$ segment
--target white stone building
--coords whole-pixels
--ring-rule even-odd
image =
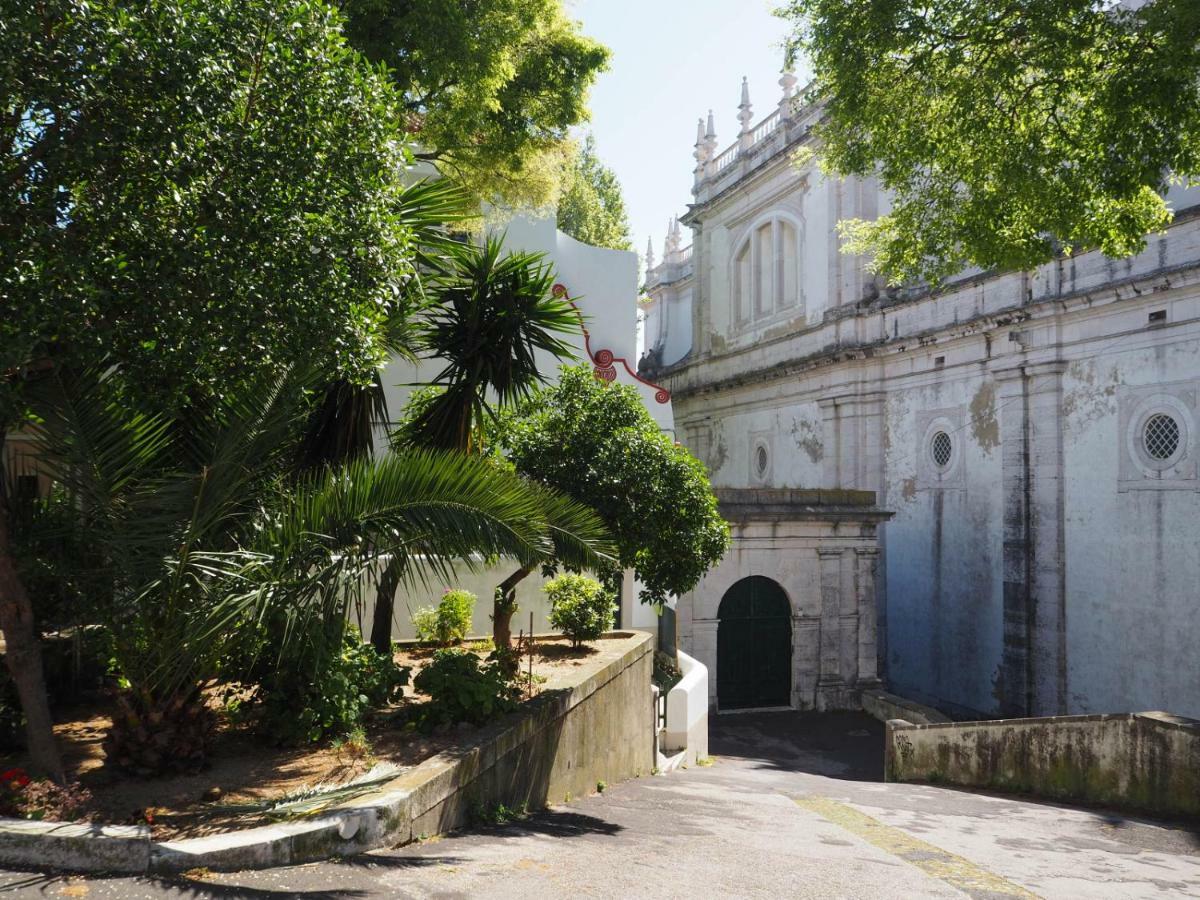
[[[838,692],[814,689],[812,678],[868,684],[871,666],[837,672],[806,662],[830,652],[834,611],[806,608],[841,584],[841,616],[871,626],[863,606],[874,575],[880,672],[895,691],[965,714],[1035,715],[1163,709],[1200,717],[1200,197],[1200,191],[1174,192],[1175,223],[1132,260],[1112,260],[1094,252],[1060,260],[1031,272],[965,273],[938,292],[888,289],[866,270],[863,259],[840,252],[836,222],[886,212],[889,200],[871,180],[831,180],[796,164],[796,151],[810,144],[818,109],[796,105],[794,77],[784,75],[781,101],[756,125],[744,84],[736,142],[719,154],[712,113],[698,128],[693,203],[679,222],[693,231],[687,249],[673,224],[662,261],[647,275],[644,369],[672,389],[678,436],[706,462],[718,489],[737,492],[744,520],[752,489],[850,489],[876,492],[876,506],[895,515],[880,527],[878,572],[866,568],[875,516],[823,526],[838,536],[836,566],[801,539],[803,517],[783,517],[771,493],[753,529],[735,531],[735,552],[679,607],[680,644],[715,670],[714,701],[719,693],[721,602],[737,577],[757,574],[783,586],[792,608],[791,706],[838,705]]]

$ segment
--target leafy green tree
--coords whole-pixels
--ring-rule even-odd
[[[807,53],[816,75],[817,95],[825,104],[825,119],[819,130],[825,164],[838,175],[877,176],[895,198],[891,212],[873,223],[849,222],[844,226],[853,251],[875,253],[875,265],[895,282],[922,277],[936,282],[970,264],[986,268],[1028,268],[1074,250],[1096,248],[1113,257],[1127,256],[1145,247],[1145,234],[1163,229],[1172,219],[1164,194],[1172,181],[1200,175],[1200,5],[1192,0],[1156,0],[1133,10],[1100,0],[940,0],[928,4],[875,0],[788,0],[778,12],[797,24],[789,54]]]
[[[562,0],[334,0],[348,18],[346,33],[351,43],[374,60],[386,63],[402,96],[410,133],[420,148],[417,154],[469,187],[480,198],[515,205],[545,205],[554,195],[568,129],[587,119],[587,94],[597,75],[607,66],[609,50],[580,33],[579,24],[568,17]]]
[[[602,163],[596,153],[594,137],[589,134],[581,147],[577,150],[565,176],[557,208],[558,227],[565,233],[587,244],[621,250],[632,250],[629,221],[620,184],[614,172]]]
[[[384,325],[406,302],[403,287],[414,271],[410,236],[396,214],[404,188],[399,175],[408,158],[394,88],[346,47],[337,13],[317,0],[159,0],[118,4],[55,0],[34,4],[5,1],[4,28],[0,33],[0,105],[12,151],[5,155],[0,186],[0,285],[7,313],[0,320],[5,372],[43,353],[115,360],[131,387],[168,405],[186,393],[217,392],[253,374],[302,361],[363,380],[388,357]]]
[[[616,564],[605,572],[612,579],[622,570],[632,568],[643,587],[640,601],[660,605],[671,595],[686,594],[725,553],[729,540],[728,526],[720,516],[704,465],[660,430],[634,388],[599,381],[587,365],[562,369],[559,384],[542,389],[502,420],[496,444],[521,474],[564,493],[597,512],[612,532],[617,547]],[[535,570],[526,564],[509,576],[498,591],[493,635],[497,647],[509,645],[517,584]]]
[[[5,142],[0,170],[0,438],[24,417],[23,388],[28,375],[48,365],[112,367],[127,401],[159,410],[215,398],[299,360],[363,384],[389,353],[388,324],[404,316],[415,259],[403,213],[402,169],[410,161],[396,88],[346,45],[338,12],[321,0],[139,0],[130,3],[0,0],[0,114]],[[34,766],[59,776],[30,602],[8,548],[6,499],[0,491],[0,625],[7,642],[6,660],[20,693]]]
[[[292,686],[307,680],[315,686],[343,646],[349,603],[379,557],[419,557],[421,566],[446,579],[456,561],[505,553],[530,562],[566,554],[579,565],[603,561],[607,530],[590,510],[483,458],[416,450],[326,467],[299,479],[281,478],[292,452],[288,444],[305,409],[303,379],[289,377],[257,384],[205,407],[179,410],[175,416],[142,413],[128,407],[113,376],[87,373],[80,379],[48,377],[33,395],[40,457],[58,481],[72,491],[90,547],[101,556],[113,588],[98,614],[113,638],[115,660],[125,682],[106,745],[113,763],[142,774],[204,765],[212,721],[200,690],[241,635],[258,636],[261,622],[272,624],[271,645]]]

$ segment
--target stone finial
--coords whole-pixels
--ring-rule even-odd
[[[748,149],[752,143],[752,127],[753,115],[752,106],[749,95],[748,79],[743,77],[741,93],[741,102],[739,106],[739,112],[737,117],[740,123],[740,128],[738,142],[741,149]]]
[[[798,79],[793,73],[784,71],[779,80],[779,84],[783,91],[780,103],[779,111],[782,118],[789,118],[792,113],[792,104],[796,94],[796,86]]]
[[[739,105],[739,112],[737,117],[741,125],[741,134],[745,134],[749,132],[753,117],[752,106],[749,94],[748,78],[744,77],[741,88],[741,101]]]
[[[664,262],[673,262],[680,249],[681,233],[679,223],[677,218],[672,218],[671,222],[669,226],[664,259]]]
[[[713,112],[710,108],[707,117],[706,129],[704,136],[704,142],[706,150],[706,166],[710,173],[717,154],[718,142]]]
[[[697,122],[697,136],[693,155],[696,161],[696,165],[694,169],[695,183],[698,186],[704,177],[706,164],[711,157],[711,149],[707,143],[703,117]]]
[[[652,238],[648,238],[646,252],[645,262],[647,277],[649,273],[655,269],[655,257]]]

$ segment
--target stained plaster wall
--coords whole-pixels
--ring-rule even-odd
[[[938,296],[892,294],[863,271],[862,261],[841,253],[831,225],[841,217],[874,214],[888,205],[871,184],[830,182],[796,169],[782,152],[726,184],[705,185],[687,218],[695,239],[694,353],[669,373],[681,438],[706,462],[718,487],[840,487],[873,490],[897,517],[881,529],[884,578],[879,590],[880,662],[894,689],[965,714],[1069,714],[1161,708],[1200,716],[1200,619],[1195,608],[1200,566],[1197,399],[1200,393],[1200,222],[1197,191],[1175,191],[1178,221],[1131,260],[1113,261],[1091,252],[1026,273],[966,274]],[[730,311],[730,259],[743,233],[775,209],[804,220],[801,314],[783,321],[738,323]],[[1131,473],[1131,422],[1141,404],[1165,397],[1189,419],[1184,462],[1167,485]],[[935,428],[951,433],[956,457],[949,472],[940,474],[929,461],[929,439]],[[758,448],[768,451],[765,471],[759,465]]]

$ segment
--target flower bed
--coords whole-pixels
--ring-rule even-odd
[[[296,747],[278,747],[227,716],[223,717],[213,744],[210,767],[202,772],[138,780],[105,767],[102,740],[111,720],[108,709],[94,706],[65,711],[55,731],[76,784],[67,789],[28,779],[18,755],[0,761],[9,770],[0,774],[2,814],[9,817],[51,821],[82,821],[107,825],[146,825],[156,841],[195,837],[311,814],[325,805],[345,800],[381,781],[393,778],[470,736],[479,727],[465,722],[424,727],[419,720],[429,700],[416,692],[410,679],[401,702],[376,711],[357,735]],[[518,686],[524,700],[570,681],[572,674],[595,654],[598,641],[575,651],[564,638],[546,637],[534,641],[532,657],[524,656]],[[436,649],[411,643],[398,646],[396,660],[417,675],[430,663]],[[478,644],[468,646],[482,659],[490,648]],[[528,675],[532,658],[532,685]]]

